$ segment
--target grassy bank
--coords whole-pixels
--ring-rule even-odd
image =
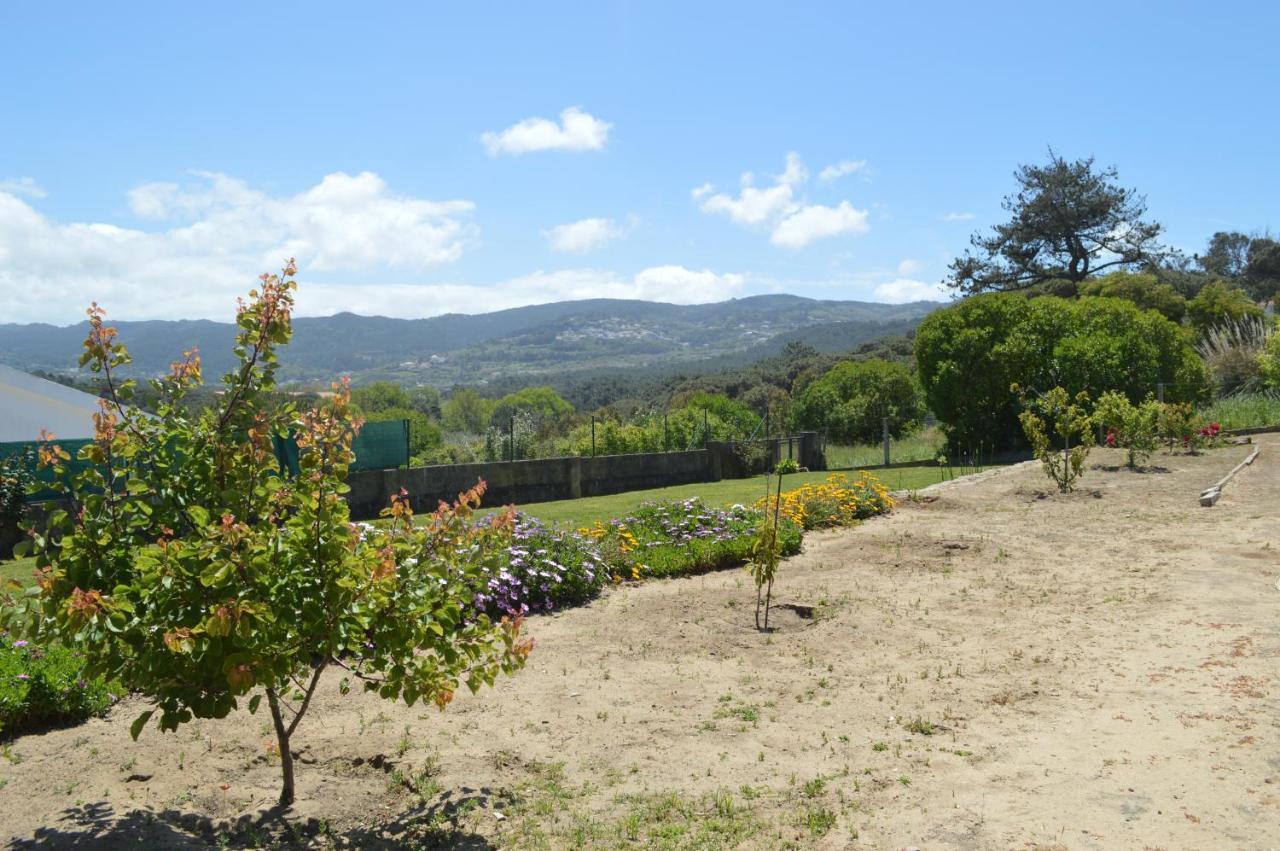
[[[1267,426],[1280,425],[1280,394],[1259,393],[1229,397],[1218,400],[1201,412],[1205,419],[1211,422],[1217,422],[1225,429],[1251,428]]]

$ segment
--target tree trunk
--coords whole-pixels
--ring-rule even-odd
[[[282,717],[278,695],[274,688],[267,688],[267,694],[268,702],[276,734],[281,759],[282,779],[282,785],[279,803],[281,807],[290,807],[295,801],[294,765],[290,745],[290,731],[286,726]]]

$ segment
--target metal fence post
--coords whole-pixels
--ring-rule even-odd
[[[1165,389],[1165,382],[1157,382],[1157,401],[1162,404],[1164,403]]]
[[[709,420],[708,411],[704,409],[704,448],[706,448],[709,442]]]
[[[596,454],[596,420],[595,415],[592,415],[591,420],[591,454],[593,458]]]
[[[882,433],[883,451],[884,465],[888,466],[891,462],[890,436],[889,421],[889,417],[882,417]]]
[[[514,431],[514,415],[512,415],[510,419],[509,434],[509,461],[514,462],[515,458]]]

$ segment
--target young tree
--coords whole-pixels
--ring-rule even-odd
[[[1020,190],[1004,199],[1003,208],[1011,214],[1010,222],[996,226],[990,235],[975,233],[971,239],[972,250],[952,262],[948,285],[965,294],[1025,289],[1060,278],[1076,284],[1108,268],[1130,268],[1153,262],[1165,252],[1156,242],[1163,228],[1157,223],[1144,221],[1145,199],[1133,190],[1118,186],[1115,168],[1095,169],[1093,157],[1069,162],[1051,150],[1047,165],[1023,165],[1014,173]]]
[[[223,718],[243,703],[255,713],[265,697],[277,740],[282,773],[281,805],[295,799],[292,740],[327,669],[341,669],[344,694],[353,679],[387,699],[429,700],[443,709],[461,683],[473,690],[519,668],[532,647],[517,621],[492,622],[470,605],[476,587],[503,555],[509,515],[479,527],[469,519],[482,487],[415,527],[407,497],[394,496],[386,529],[365,532],[351,523],[343,496],[354,434],[359,427],[345,383],[320,407],[304,412],[268,403],[276,367],[276,350],[290,339],[294,266],[291,260],[282,276],[266,275],[237,313],[237,367],[226,376],[217,406],[192,413],[182,400],[201,380],[200,356],[192,350],[152,385],[160,398],[155,417],[128,406],[134,384],[117,378],[129,355],[95,303],[82,362],[103,376],[108,392],[95,419],[96,436],[79,456],[92,464],[62,485],[69,508],[52,513],[45,532],[30,531],[38,565],[36,593],[0,606],[9,628],[24,628],[35,638],[61,641],[85,653],[88,674],[105,676],[151,698],[155,706],[133,721],[135,739],[158,710],[160,730],[170,731],[193,718]],[[273,453],[273,438],[289,433],[298,437],[300,475],[285,479]],[[50,439],[40,448],[41,461],[64,476],[69,455]]]
[[[1106,431],[1108,446],[1120,446],[1127,450],[1126,464],[1131,469],[1137,469],[1138,465],[1152,454],[1157,447],[1161,404],[1150,398],[1135,406],[1123,393],[1108,391],[1100,396],[1094,408],[1093,420]]]
[[[1085,408],[1089,395],[1081,391],[1074,399],[1060,386],[1041,394],[1035,394],[1030,398],[1023,394],[1024,409],[1019,418],[1035,457],[1041,461],[1046,475],[1052,479],[1062,493],[1073,491],[1075,482],[1083,475],[1085,462],[1094,441],[1092,422]],[[1061,445],[1059,449],[1052,437],[1056,435]],[[1014,384],[1014,393],[1020,389]]]

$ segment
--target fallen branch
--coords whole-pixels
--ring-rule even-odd
[[[1251,465],[1260,453],[1261,446],[1257,446],[1245,459],[1238,464],[1225,476],[1211,487],[1203,491],[1200,496],[1200,504],[1204,507],[1211,507],[1217,502],[1221,495],[1222,490],[1240,470],[1247,466]]]

